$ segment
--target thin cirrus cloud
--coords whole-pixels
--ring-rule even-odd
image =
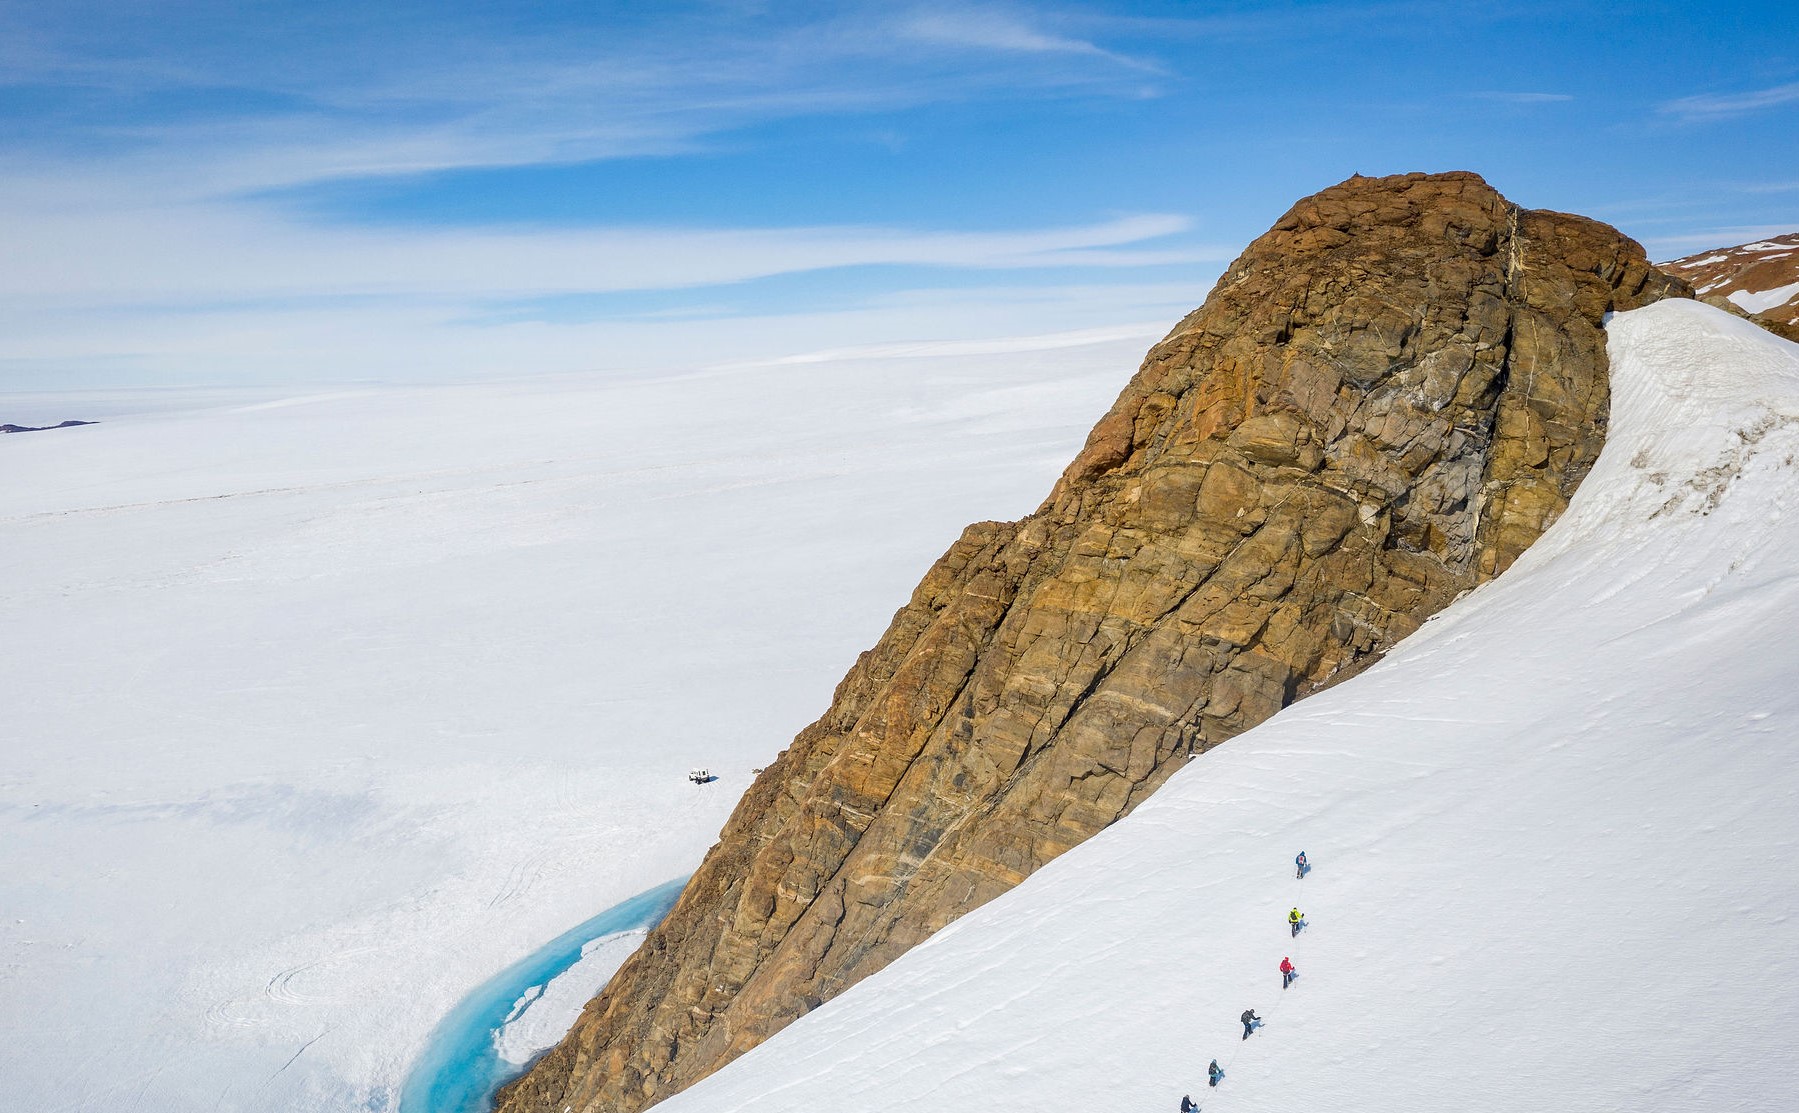
[[[838,303],[863,327],[885,312],[895,328],[917,328],[917,312],[881,304],[879,293],[915,281],[927,289],[948,272],[1031,272],[1039,283],[1093,281],[1097,274],[1216,262],[1226,250],[1191,243],[1189,219],[1155,212],[993,231],[933,228],[930,221],[741,227],[724,204],[667,226],[531,226],[480,226],[429,216],[413,221],[323,219],[305,208],[308,191],[339,181],[414,183],[434,174],[702,153],[759,126],[1042,92],[1136,96],[1153,64],[1100,47],[1095,28],[1012,7],[899,7],[868,4],[795,18],[703,5],[680,15],[594,24],[561,35],[540,27],[485,36],[464,17],[381,25],[382,12],[352,8],[275,33],[258,20],[171,27],[121,12],[121,27],[40,9],[6,12],[1,86],[32,90],[48,108],[0,132],[0,202],[10,222],[0,279],[13,339],[7,356],[55,365],[88,358],[149,367],[303,366],[312,343],[320,360],[359,360],[361,353],[429,352],[466,371],[468,352],[500,353],[499,339],[520,345],[515,361],[562,360],[597,347],[594,336],[652,335],[655,322],[574,328],[516,320],[489,327],[490,307],[547,298],[691,290],[689,322],[666,331],[693,336],[692,319],[735,299],[705,293],[773,277],[885,268],[891,276]],[[315,34],[339,18],[368,21],[366,34]],[[973,282],[937,306],[977,304]],[[579,336],[573,348],[535,347],[547,336]],[[1032,328],[1029,302],[1012,302],[1018,322]]]
[[[481,375],[601,367],[667,367],[732,357],[773,357],[799,350],[909,336],[971,337],[1093,325],[1184,309],[1202,290],[1183,282],[1167,307],[1146,302],[1134,269],[1183,264],[1206,272],[1229,251],[1187,244],[1188,217],[1147,213],[1090,224],[999,232],[956,232],[851,226],[758,229],[614,228],[535,230],[308,226],[250,205],[163,206],[150,213],[66,213],[23,222],[11,230],[8,257],[0,269],[0,328],[8,337],[0,381],[25,390],[77,383],[284,381]],[[841,289],[834,295],[766,308],[723,293],[759,279],[847,272],[858,267],[920,273],[913,299],[856,291],[855,282],[818,279]],[[589,321],[535,312],[531,300],[642,295],[659,289],[675,299],[675,312],[604,311]],[[1002,296],[1009,274],[1062,276],[1028,296]],[[933,291],[930,275],[958,271],[991,275],[974,285]],[[1095,296],[1094,275],[1119,275],[1105,295]],[[521,311],[494,314],[492,306],[522,303]]]
[[[995,9],[965,8],[915,13],[897,23],[901,33],[913,40],[947,46],[1027,54],[1082,55],[1102,59],[1130,69],[1153,73],[1166,72],[1158,63],[1105,49],[1086,39],[1053,33],[1023,21],[1011,13]]]
[[[1704,94],[1685,97],[1665,102],[1658,106],[1659,113],[1687,122],[1701,122],[1731,118],[1788,104],[1799,102],[1799,81],[1748,92],[1732,94]]]
[[[471,325],[456,303],[353,299],[345,303],[194,307],[182,314],[101,311],[72,316],[0,304],[0,326],[8,334],[7,357],[0,357],[0,379],[12,378],[16,389],[49,390],[68,385],[66,372],[80,372],[82,383],[121,386],[147,382],[194,383],[259,380],[271,382],[478,377],[601,368],[674,368],[774,360],[824,348],[860,348],[905,337],[961,338],[990,347],[997,337],[1039,336],[1049,330],[1116,330],[1119,322],[1145,322],[1128,331],[1153,340],[1204,291],[1189,282],[1010,288],[1001,283],[970,299],[967,292],[921,289],[834,309],[795,304],[783,311],[733,312],[666,321],[649,315],[599,321],[522,319]]]
[[[311,296],[327,291],[334,296],[518,298],[557,294],[687,289],[825,269],[884,266],[994,270],[1066,267],[1135,267],[1218,260],[1220,248],[1157,248],[1147,243],[1188,230],[1185,216],[1146,214],[1089,225],[1010,232],[951,232],[855,227],[752,229],[630,228],[527,230],[302,226],[251,208],[195,207],[144,214],[44,214],[11,232],[7,265],[0,269],[0,295],[24,305],[151,304],[173,309],[184,301]]]
[[[315,41],[300,33],[274,54],[184,39],[168,45],[57,40],[0,22],[0,86],[46,90],[82,106],[15,123],[0,184],[47,176],[91,194],[95,181],[133,179],[122,192],[138,198],[218,199],[352,179],[398,179],[448,171],[548,166],[704,151],[741,129],[788,121],[864,115],[974,98],[1018,98],[1051,89],[1138,98],[1148,63],[1044,27],[1042,19],[1001,7],[905,8],[847,5],[839,15],[763,24],[714,8],[646,28],[589,28],[563,36],[516,32],[485,37],[453,20],[428,21],[375,35]],[[206,110],[167,114],[137,107],[171,97],[204,105]]]
[[[1644,237],[1642,241],[1653,258],[1665,260],[1690,251],[1710,250],[1725,246],[1747,243],[1793,233],[1792,225],[1743,225],[1742,226],[1714,227],[1696,232],[1674,235]]]
[[[1153,63],[1106,49],[1085,38],[1056,32],[1009,9],[974,6],[887,11],[849,6],[844,14],[750,29],[728,19],[691,21],[645,33],[497,36],[489,41],[453,24],[431,32],[409,27],[392,40],[299,42],[272,60],[245,49],[166,57],[115,49],[88,55],[21,37],[0,51],[8,64],[0,85],[108,91],[118,96],[122,112],[92,128],[60,118],[31,138],[41,152],[99,135],[108,158],[172,152],[188,167],[198,155],[215,195],[345,178],[394,176],[473,168],[549,165],[690,151],[731,130],[784,120],[856,115],[980,97],[1013,97],[1055,89],[1136,97]],[[177,119],[133,116],[128,102],[167,94],[214,95],[227,104],[248,92],[264,106]]]
[[[1570,102],[1576,98],[1570,94],[1546,92],[1512,91],[1484,91],[1472,94],[1478,99],[1502,103],[1529,105]]]

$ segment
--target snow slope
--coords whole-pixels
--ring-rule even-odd
[[[1799,281],[1769,290],[1756,292],[1736,291],[1727,295],[1728,299],[1748,313],[1757,314],[1785,304],[1799,294]]]
[[[693,869],[751,775],[828,704],[831,686],[967,521],[1029,512],[1111,400],[1151,338],[1141,332],[865,353],[675,376],[566,377],[477,386],[354,390],[254,402],[198,391],[186,409],[166,390],[134,417],[126,396],[26,400],[63,417],[106,416],[103,424],[0,439],[0,690],[0,1107],[33,1111],[386,1110],[428,1032],[474,986],[596,912]],[[722,775],[701,789],[684,776],[696,764]]]
[[[1799,753],[1799,469],[1799,349],[1704,304],[1670,300],[1614,319],[1610,328],[1615,390],[1610,441],[1565,517],[1503,577],[1458,602],[1366,674],[1306,701],[1195,761],[1135,813],[708,1080],[656,1107],[661,1113],[826,1111],[1173,1110],[1188,1091],[1211,1113],[1254,1110],[1439,1111],[1791,1110],[1799,1093]],[[1236,1019],[1254,1006],[1268,1025],[1246,1042]],[[1290,954],[1302,978],[1283,993],[1276,966]],[[1205,1064],[1215,1056],[1228,1072],[1219,1090],[1205,1088]],[[1284,916],[1297,904],[1311,928],[1290,940]],[[1304,848],[1315,870],[1298,882],[1290,859]]]

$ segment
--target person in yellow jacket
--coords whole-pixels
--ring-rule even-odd
[[[1288,917],[1292,936],[1296,937],[1302,927],[1306,926],[1304,915],[1300,910],[1295,907],[1290,912]]]

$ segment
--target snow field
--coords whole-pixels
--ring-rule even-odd
[[[1614,318],[1610,327],[1614,391],[1611,434],[1601,459],[1560,522],[1504,576],[1453,605],[1374,668],[1198,758],[1133,814],[658,1111],[986,1111],[998,1108],[1173,1111],[1188,1092],[1210,1113],[1279,1109],[1420,1113],[1445,1109],[1606,1113],[1627,1109],[1786,1112],[1799,1092],[1799,878],[1790,866],[1799,843],[1798,669],[1799,349],[1701,303],[1669,301]],[[1268,1025],[1244,1042],[1237,1016],[1254,1006]],[[1284,914],[1298,903],[1311,927],[1290,940]],[[1283,994],[1277,967],[1286,954],[1303,976]],[[1218,1090],[1204,1084],[1212,1056],[1228,1071]],[[1304,848],[1314,870],[1296,881],[1290,859]]]
[[[1787,303],[1799,294],[1799,281],[1765,291],[1735,291],[1727,295],[1728,299],[1748,313],[1757,314]]]
[[[0,440],[0,611],[8,701],[0,807],[0,1104],[39,1111],[387,1110],[429,1031],[473,986],[600,910],[693,869],[751,776],[828,704],[832,685],[966,521],[1028,513],[1127,378],[1150,337],[1108,334],[981,350],[964,345],[666,376],[566,377],[458,387],[369,388],[222,406],[206,391],[189,410],[159,394],[155,413],[111,414],[103,424]],[[685,779],[696,764],[722,776],[701,789]]]

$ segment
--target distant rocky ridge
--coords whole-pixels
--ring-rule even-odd
[[[19,425],[10,423],[0,424],[0,434],[50,430],[95,424],[93,421],[65,420],[53,426],[42,426],[36,427]]]
[[[1590,219],[1514,207],[1473,173],[1351,179],[1300,202],[1225,272],[1207,301],[1156,345],[1041,507],[1023,521],[969,526],[837,688],[831,708],[755,781],[673,910],[557,1047],[500,1097],[502,1111],[631,1113],[692,1084],[1128,812],[1188,758],[1259,723],[1291,701],[1354,674],[1462,592],[1502,572],[1561,512],[1601,449],[1609,401],[1602,316],[1690,290],[1648,264],[1638,244]]]
[[[1702,300],[1747,317],[1790,340],[1799,341],[1799,231],[1733,247],[1716,249],[1660,264],[1659,268],[1688,282]]]

